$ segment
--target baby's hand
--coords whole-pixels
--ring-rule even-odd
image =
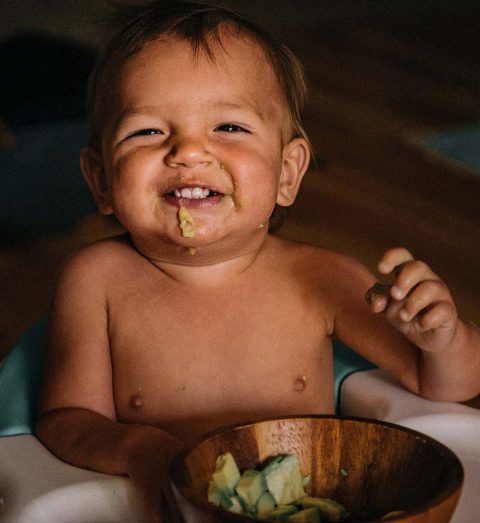
[[[409,341],[425,351],[440,351],[448,349],[455,336],[457,325],[457,311],[449,290],[444,282],[423,262],[414,259],[412,255],[404,248],[396,248],[388,251],[384,254],[378,265],[379,272],[383,274],[395,273],[395,282],[391,285],[375,284],[367,293],[366,298],[374,313],[384,313],[389,322],[397,329],[405,335]]]
[[[143,498],[148,523],[163,523],[167,521],[174,523],[180,523],[182,520],[175,501],[168,475],[169,468],[174,457],[183,447],[182,442],[164,432],[161,438],[147,438],[131,452],[128,462],[128,475]]]

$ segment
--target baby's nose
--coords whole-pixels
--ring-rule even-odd
[[[206,142],[200,138],[190,137],[177,137],[173,142],[165,160],[166,164],[171,167],[183,166],[188,167],[194,167],[200,165],[208,165],[213,163],[213,157],[209,150]]]

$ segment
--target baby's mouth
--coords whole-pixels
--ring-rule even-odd
[[[207,198],[214,195],[219,194],[214,191],[212,191],[208,188],[198,187],[188,187],[179,189],[178,188],[174,189],[173,194],[176,198],[191,199],[200,199]]]
[[[211,188],[200,186],[189,186],[187,187],[176,187],[172,190],[170,190],[164,194],[165,200],[177,206],[191,206],[193,207],[212,204],[223,197],[223,193],[218,192]]]

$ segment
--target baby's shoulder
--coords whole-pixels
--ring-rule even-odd
[[[284,252],[288,267],[290,273],[296,274],[301,279],[306,280],[310,283],[317,283],[323,286],[332,286],[336,287],[345,285],[349,286],[353,283],[369,283],[372,278],[371,272],[361,263],[356,258],[339,252],[308,244],[298,242],[282,240],[279,246],[280,250]]]
[[[80,277],[85,274],[92,279],[101,275],[106,276],[119,273],[128,263],[129,256],[135,257],[135,252],[129,240],[128,236],[123,235],[104,239],[94,242],[78,250],[69,257],[64,264],[62,272],[63,275],[71,275],[71,277]]]

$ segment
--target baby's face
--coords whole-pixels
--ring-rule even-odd
[[[102,143],[102,160],[109,187],[109,202],[116,216],[130,232],[137,246],[149,256],[158,244],[202,249],[220,242],[245,242],[248,237],[263,234],[275,203],[288,204],[280,188],[285,167],[285,138],[288,128],[287,110],[278,83],[261,50],[249,40],[225,35],[221,51],[214,42],[215,57],[213,61],[201,52],[194,58],[190,43],[174,39],[152,42],[125,64],[120,75],[118,92]],[[194,221],[195,235],[188,237],[182,236],[178,218],[179,207],[186,208]]]

